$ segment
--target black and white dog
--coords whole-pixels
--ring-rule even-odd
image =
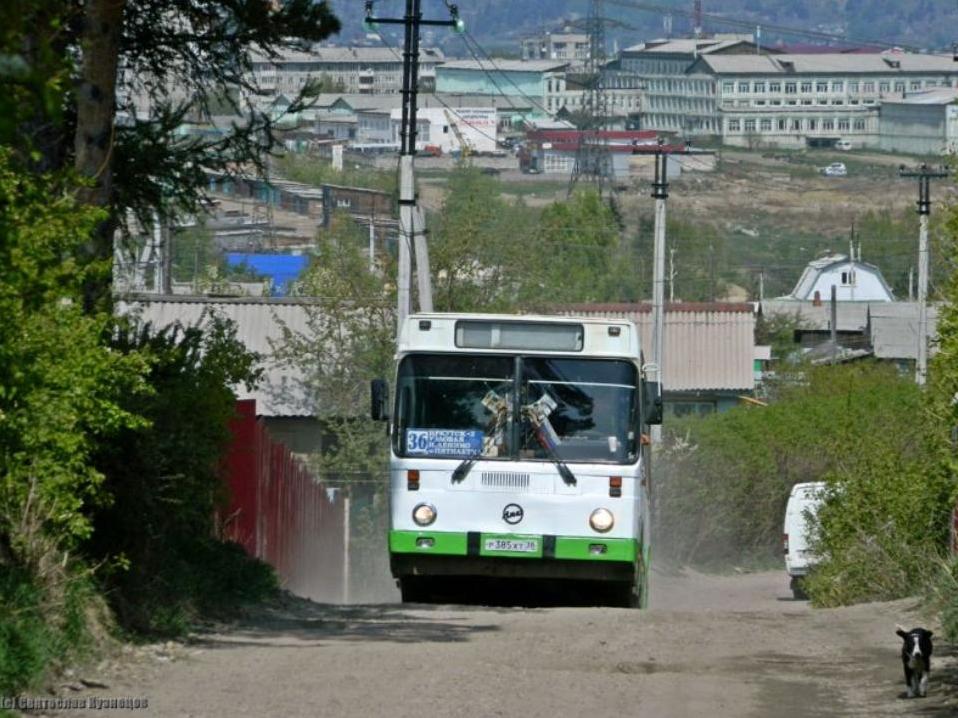
[[[931,657],[933,648],[931,638],[933,633],[923,628],[915,628],[907,632],[900,626],[896,626],[896,634],[903,639],[901,654],[907,691],[907,697],[912,698],[917,696],[926,697],[931,666]]]

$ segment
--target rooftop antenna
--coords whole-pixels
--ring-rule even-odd
[[[693,33],[695,38],[697,39],[702,37],[703,30],[702,15],[702,0],[694,0],[693,5]]]

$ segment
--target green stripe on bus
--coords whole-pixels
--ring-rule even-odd
[[[555,558],[559,559],[634,562],[637,554],[637,541],[633,539],[602,538],[556,537]],[[600,553],[601,547],[605,547],[605,551]]]
[[[467,533],[415,531],[394,531],[389,533],[389,547],[391,552],[398,553],[415,553],[449,555],[467,555]],[[420,539],[432,539],[431,545],[426,541],[420,541]]]
[[[580,560],[634,562],[637,558],[639,545],[635,539],[610,538],[566,537],[558,536],[555,543],[555,560]],[[406,531],[392,530],[389,535],[390,552],[467,556],[467,534],[454,532]],[[544,543],[542,535],[482,533],[480,539],[480,555],[493,557],[542,558]],[[501,539],[519,542],[533,540],[537,542],[536,551],[530,552],[487,550],[486,539]],[[431,539],[430,543],[420,539]]]

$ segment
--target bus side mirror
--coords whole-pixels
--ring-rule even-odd
[[[650,425],[661,425],[663,420],[663,407],[661,391],[661,386],[659,382],[646,382],[645,411],[645,422]]]
[[[375,379],[371,381],[371,418],[376,421],[383,421],[389,418],[388,408],[389,390],[387,381],[383,379]]]

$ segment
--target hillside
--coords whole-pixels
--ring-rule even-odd
[[[703,0],[706,32],[748,32],[758,25],[763,25],[763,38],[768,42],[806,43],[819,41],[812,37],[775,31],[774,26],[838,35],[859,41],[863,40],[944,50],[958,40],[958,5],[941,0],[811,0],[801,3],[778,0]],[[589,0],[468,0],[459,2],[461,12],[471,33],[490,48],[506,50],[522,35],[561,26],[563,22],[587,16]],[[605,15],[621,24],[609,30],[609,38],[622,46],[662,35],[666,11],[672,7],[672,33],[681,35],[690,31],[692,22],[687,17],[692,6],[691,0],[605,0]],[[352,0],[329,0],[343,22],[342,42],[361,36],[363,4]],[[435,32],[435,41],[452,53],[461,54],[464,50],[459,38]],[[396,15],[402,14],[404,3],[400,0],[377,0],[377,13]],[[443,5],[437,0],[425,0],[423,4],[427,14],[444,13]]]

